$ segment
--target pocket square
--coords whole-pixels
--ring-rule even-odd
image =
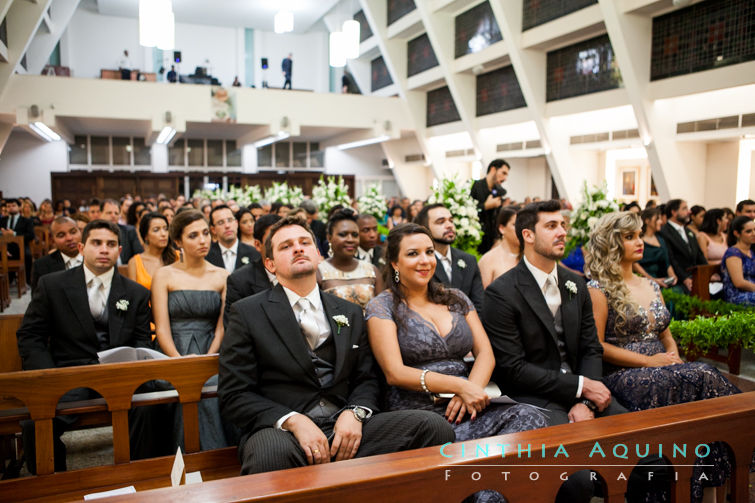
[[[352,345],[352,349],[357,349],[360,347],[357,345]]]

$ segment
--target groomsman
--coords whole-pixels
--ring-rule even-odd
[[[82,259],[78,246],[81,241],[81,232],[76,221],[69,217],[63,216],[55,218],[50,226],[51,233],[56,251],[40,258],[35,261],[33,265],[31,283],[32,291],[35,289],[41,277],[49,273],[67,270],[81,265]]]
[[[212,264],[226,269],[230,273],[244,265],[261,260],[259,252],[252,247],[242,242],[238,237],[238,223],[231,209],[227,205],[221,204],[212,209],[209,216],[210,230],[215,238],[205,259]]]
[[[276,274],[279,284],[275,287],[234,303],[220,353],[219,392],[221,413],[242,431],[239,452],[244,475],[442,444],[455,438],[452,428],[442,416],[431,411],[411,410],[377,413],[379,384],[360,306],[320,291],[317,284],[316,271],[320,257],[313,234],[302,218],[286,217],[272,226],[266,241],[265,266]]]
[[[660,234],[665,241],[669,252],[669,258],[674,271],[686,290],[690,292],[692,288],[692,273],[688,270],[697,265],[704,265],[708,263],[699,247],[696,237],[686,226],[689,221],[690,211],[685,200],[677,199],[672,199],[664,206],[668,222],[660,229]]]
[[[451,246],[456,238],[456,231],[450,211],[441,203],[436,203],[425,206],[417,215],[414,221],[430,230],[435,248],[435,253],[438,265],[435,270],[434,278],[444,284],[460,290],[466,294],[475,306],[478,312],[482,311],[483,297],[483,290],[480,272],[474,256]]]
[[[120,241],[121,251],[118,260],[118,265],[127,265],[131,257],[144,251],[143,247],[138,238],[135,228],[132,226],[119,223],[120,213],[120,206],[118,202],[112,199],[107,199],[102,201],[100,206],[101,212],[100,218],[111,222],[118,225],[120,233]]]
[[[380,269],[386,264],[383,258],[383,248],[379,242],[378,224],[377,220],[374,216],[367,214],[359,214],[357,221],[359,232],[359,240],[358,259],[368,261]]]
[[[22,236],[24,240],[25,265],[26,277],[27,284],[31,282],[32,257],[29,245],[35,238],[34,226],[33,221],[24,217],[20,213],[20,203],[18,199],[12,198],[6,200],[6,205],[9,216],[0,218],[0,232],[8,236]],[[20,257],[20,252],[15,244],[9,244],[8,249],[11,258],[16,259]]]

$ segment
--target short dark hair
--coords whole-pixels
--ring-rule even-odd
[[[6,204],[8,204],[15,203],[15,204],[20,206],[20,204],[19,199],[15,198],[9,198],[5,200]]]
[[[744,206],[755,205],[755,201],[751,199],[744,199],[746,200],[739,201],[736,206],[736,212],[740,212],[743,210]]]
[[[91,231],[99,229],[106,229],[116,235],[119,246],[120,244],[120,229],[118,225],[107,220],[100,219],[96,219],[88,223],[83,230],[81,243],[85,245]]]
[[[701,212],[702,212],[706,211],[705,207],[704,207],[700,205],[693,205],[690,209],[690,211],[691,215],[696,216]]]
[[[673,213],[679,210],[683,201],[682,199],[672,199],[665,204],[665,214],[667,218],[671,218]]]
[[[264,235],[268,228],[283,218],[276,214],[266,214],[260,216],[255,222],[254,226],[253,235],[255,240],[262,242]]]
[[[429,211],[440,207],[445,208],[447,207],[442,203],[433,203],[425,206],[420,210],[414,219],[414,223],[422,226],[429,229]]]
[[[330,235],[332,231],[334,226],[339,222],[344,220],[348,220],[353,222],[357,225],[357,216],[356,211],[349,207],[344,207],[346,208],[342,208],[331,215],[327,223],[326,234]]]
[[[508,162],[503,159],[498,158],[493,160],[489,163],[486,174],[487,173],[488,173],[493,169],[497,170],[504,166],[505,166],[510,169],[510,166]]]
[[[528,229],[534,232],[537,223],[539,219],[539,213],[544,212],[552,213],[553,212],[560,212],[561,208],[560,201],[552,198],[551,200],[541,201],[530,203],[517,212],[515,227],[516,235],[519,241],[520,251],[524,250],[524,245],[523,230]]]
[[[105,199],[100,202],[100,210],[103,211],[106,204],[109,204],[114,205],[119,208],[120,208],[120,204],[116,200],[112,199]]]
[[[307,223],[305,219],[293,215],[291,216],[281,217],[279,221],[275,222],[270,228],[270,232],[265,242],[265,250],[267,258],[273,259],[272,239],[277,232],[284,227],[293,226],[299,226],[305,229],[309,233],[312,238],[314,247],[316,247],[316,240],[314,235]]]
[[[377,218],[373,215],[364,213],[357,215],[357,221],[372,219],[377,221]]]
[[[209,217],[209,224],[210,226],[214,226],[214,213],[221,210],[226,209],[227,209],[232,212],[231,213],[233,216],[233,212],[229,206],[224,204],[221,204],[212,209],[211,210]]]
[[[628,211],[633,208],[635,207],[641,210],[641,208],[638,202],[637,201],[633,201],[629,203],[628,203],[623,206],[622,211]]]
[[[254,202],[250,204],[249,203],[248,207],[250,210],[255,209],[262,209],[262,207],[258,202]]]
[[[292,208],[294,207],[290,204],[279,201],[274,201],[271,205],[270,213],[278,213],[281,207],[285,207]]]
[[[704,216],[703,221],[700,226],[699,231],[707,234],[716,235],[718,232],[718,220],[725,218],[725,213],[723,209],[717,208],[713,208],[708,210]]]
[[[300,202],[299,207],[305,210],[309,216],[314,215],[318,212],[318,208],[316,204],[313,200],[309,199],[305,199]]]
[[[199,220],[203,220],[206,222],[204,215],[199,210],[186,210],[178,213],[173,219],[170,225],[169,230],[170,238],[175,242],[180,241],[185,228],[192,223]]]
[[[751,218],[745,215],[741,215],[734,218],[730,224],[727,239],[727,245],[730,247],[735,246],[738,240],[734,233],[735,232],[741,233],[744,227],[747,223],[752,222]]]

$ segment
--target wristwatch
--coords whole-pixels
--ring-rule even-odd
[[[355,417],[360,423],[365,421],[371,417],[373,413],[372,410],[366,407],[358,406],[352,406],[351,409]]]
[[[582,399],[580,402],[590,409],[593,413],[597,411],[597,406],[591,401],[587,399]]]

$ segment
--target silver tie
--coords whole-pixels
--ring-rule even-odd
[[[105,308],[104,289],[104,285],[99,277],[94,277],[90,282],[88,294],[91,315],[96,319],[100,318]]]
[[[556,283],[552,276],[548,276],[544,285],[543,290],[546,302],[551,312],[555,318],[557,312],[560,306],[561,302],[560,292],[559,291]]]
[[[305,336],[310,348],[314,350],[318,344],[320,336],[320,330],[309,300],[305,298],[300,298],[298,302],[300,309],[300,315],[299,322],[302,332]]]

